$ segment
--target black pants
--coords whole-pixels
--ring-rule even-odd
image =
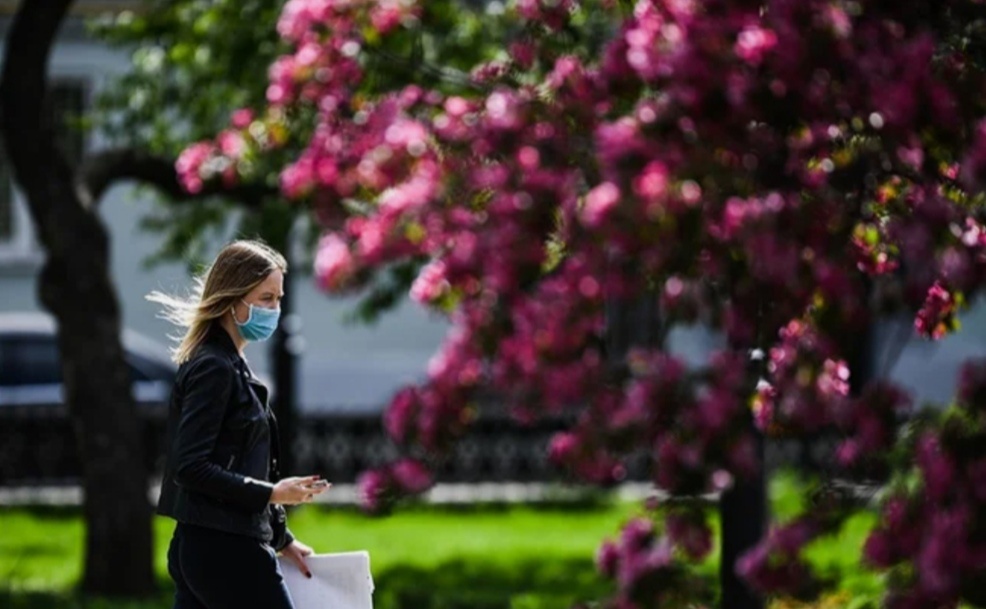
[[[168,570],[176,585],[174,609],[238,609],[247,608],[270,609],[294,609],[273,550],[268,544],[254,538],[178,523],[168,551]]]

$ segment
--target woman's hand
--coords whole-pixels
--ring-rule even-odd
[[[312,548],[296,540],[281,549],[281,554],[291,560],[300,570],[306,577],[311,578],[311,573],[306,564],[304,557],[309,556],[313,553]]]
[[[286,505],[293,505],[311,502],[315,496],[327,490],[332,485],[316,476],[294,477],[285,478],[276,483],[270,498],[270,503]]]

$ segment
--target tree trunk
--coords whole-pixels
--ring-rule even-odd
[[[763,609],[766,601],[742,580],[736,570],[738,559],[759,543],[766,533],[768,522],[767,478],[764,435],[756,428],[752,413],[748,413],[744,422],[748,433],[754,437],[759,470],[750,478],[737,477],[734,486],[723,492],[719,502],[721,530],[719,579],[721,596],[720,609]],[[759,379],[766,377],[766,342],[763,335],[773,336],[774,332],[764,327],[763,310],[771,305],[760,299],[755,342],[751,345],[731,341],[730,348],[736,352],[748,352],[747,373],[748,391],[754,391]]]
[[[47,60],[57,31],[72,1],[68,0],[22,2],[10,28],[0,86],[3,137],[17,182],[25,193],[31,215],[46,256],[39,282],[39,300],[57,319],[66,397],[78,440],[84,483],[84,513],[87,525],[83,590],[88,593],[111,596],[142,596],[154,591],[151,539],[151,518],[140,441],[139,424],[131,395],[130,378],[120,340],[120,309],[109,273],[109,243],[106,231],[91,205],[83,205],[75,186],[73,171],[55,147],[53,133],[42,121],[41,109],[47,88]]]
[[[295,326],[298,321],[294,303],[293,273],[289,272],[284,278],[284,297],[281,304],[282,319],[271,346],[271,358],[273,365],[275,386],[273,408],[278,421],[281,449],[280,460],[280,471],[283,476],[306,475],[313,472],[297,472],[294,444],[297,436],[297,380],[298,338]]]
[[[736,572],[736,563],[741,556],[757,544],[765,534],[767,514],[767,504],[764,453],[764,441],[762,435],[755,428],[750,431],[755,434],[761,467],[756,476],[747,480],[738,480],[734,486],[723,493],[719,503],[721,526],[720,588],[722,609],[763,609],[764,600],[746,585]],[[751,419],[750,428],[754,427]]]
[[[300,322],[294,302],[295,290],[293,277],[298,271],[294,266],[292,251],[292,227],[295,219],[293,215],[265,218],[262,224],[264,228],[263,236],[267,242],[284,256],[288,264],[288,272],[284,277],[284,297],[281,304],[281,320],[269,348],[269,357],[273,368],[274,384],[272,407],[278,422],[281,449],[279,470],[282,476],[288,476],[315,473],[295,471],[296,464],[294,444],[296,440],[297,424],[297,362],[300,351],[300,338],[297,333]]]

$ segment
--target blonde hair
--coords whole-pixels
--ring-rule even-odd
[[[283,256],[259,240],[238,240],[227,245],[220,251],[212,265],[202,274],[194,278],[194,285],[191,293],[186,299],[154,291],[146,296],[147,300],[161,304],[164,310],[159,316],[185,329],[184,334],[174,337],[179,343],[172,350],[172,358],[178,365],[188,361],[205,339],[212,326],[232,309],[234,305],[276,270],[287,273],[287,263]]]

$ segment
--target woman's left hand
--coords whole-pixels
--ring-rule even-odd
[[[295,563],[300,570],[306,577],[311,578],[312,576],[305,561],[305,557],[313,554],[312,548],[296,540],[295,540],[281,550],[281,554]]]

